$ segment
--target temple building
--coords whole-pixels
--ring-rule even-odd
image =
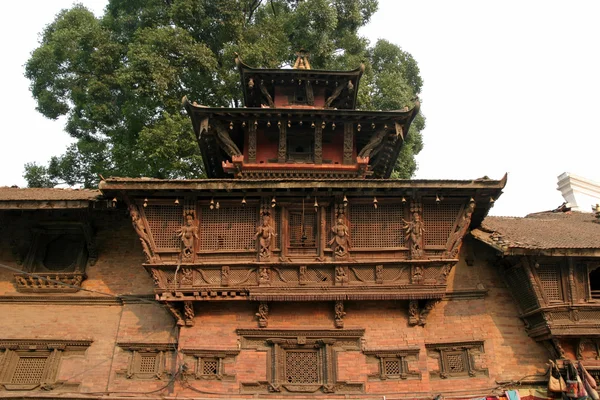
[[[148,178],[106,178],[94,190],[0,188],[0,398],[142,398],[303,399],[468,398],[498,396],[508,389],[521,389],[521,396],[547,397],[548,359],[556,360],[561,369],[567,360],[580,360],[597,380],[600,372],[600,224],[593,214],[562,211],[534,214],[524,218],[486,217],[506,185],[506,177],[459,180],[401,180],[389,178],[420,105],[389,111],[356,110],[357,93],[363,70],[331,71],[311,69],[307,55],[301,52],[292,69],[255,69],[236,58],[245,104],[239,108],[213,108],[182,99],[203,157],[207,180],[164,180]]]

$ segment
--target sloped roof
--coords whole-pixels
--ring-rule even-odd
[[[0,202],[22,201],[93,201],[103,195],[99,190],[83,189],[78,189],[44,188],[28,188],[6,187],[0,187]]]
[[[541,213],[531,214],[523,218],[509,217],[486,217],[480,228],[472,230],[472,235],[477,239],[507,254],[512,254],[534,252],[541,250],[553,250],[559,253],[563,250],[600,250],[600,226],[592,213],[570,212],[543,212]]]

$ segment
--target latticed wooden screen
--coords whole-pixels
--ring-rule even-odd
[[[307,384],[319,383],[319,374],[318,355],[317,351],[304,351],[286,350],[285,367],[285,379],[288,383]]]
[[[506,281],[514,297],[518,302],[523,312],[527,311],[538,306],[537,299],[530,286],[528,277],[524,270],[520,266],[515,268],[512,268],[506,271],[505,276]]]
[[[372,204],[355,204],[350,206],[350,227],[352,244],[354,248],[405,247],[404,238],[403,225],[402,218],[404,217],[402,204],[380,204],[376,210]]]
[[[431,204],[425,203],[423,206],[423,212],[422,217],[425,229],[424,236],[424,246],[445,246],[450,234],[451,234],[462,205],[459,204],[445,203],[439,204]]]
[[[181,245],[177,233],[183,224],[183,211],[181,206],[177,205],[149,205],[143,209],[154,241],[159,251],[173,251],[179,249]]]
[[[217,375],[218,373],[218,360],[214,359],[205,359],[207,360],[202,360],[202,374],[205,375]]]
[[[138,368],[136,372],[143,373],[154,373],[156,370],[157,354],[140,354]]]
[[[48,357],[20,357],[17,361],[15,369],[11,379],[11,383],[16,384],[35,384],[40,383],[44,372]]]
[[[219,209],[211,209],[207,206],[201,208],[200,227],[200,250],[249,250],[255,248],[255,242],[254,235],[258,225],[258,210],[254,207],[249,207],[235,206],[231,207],[222,205]]]
[[[456,353],[445,353],[445,360],[447,368],[447,372],[451,374],[459,374],[467,371],[466,361],[464,352],[460,352]]]
[[[560,265],[546,264],[547,265],[542,264],[536,269],[541,286],[546,296],[549,301],[562,301],[563,299],[561,285]]]
[[[401,360],[399,359],[392,359],[390,360],[385,360],[384,363],[384,374],[387,375],[400,375],[401,371]]]
[[[317,213],[310,209],[304,212],[304,216],[302,211],[292,210],[289,213],[289,239],[290,247],[316,247],[317,239]]]

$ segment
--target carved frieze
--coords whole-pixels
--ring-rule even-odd
[[[39,273],[33,274],[23,273],[19,274],[19,273],[14,274],[16,286],[19,292],[76,292],[81,288],[82,283],[86,277],[86,273],[76,272],[67,272],[65,273],[59,273],[45,274]]]

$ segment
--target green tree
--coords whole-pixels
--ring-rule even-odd
[[[60,12],[42,33],[40,44],[26,64],[26,75],[39,112],[49,118],[67,117],[66,131],[77,140],[63,155],[52,157],[48,165],[25,164],[25,176],[30,186],[50,186],[61,183],[95,186],[100,174],[107,176],[148,176],[160,178],[196,178],[204,175],[200,153],[192,133],[189,118],[183,114],[180,99],[185,95],[200,103],[213,106],[241,106],[241,90],[233,56],[237,51],[250,66],[278,68],[293,63],[295,50],[305,48],[310,51],[312,68],[331,69],[353,69],[362,62],[367,66],[359,94],[359,107],[363,109],[399,109],[413,104],[412,100],[420,91],[422,83],[415,59],[394,44],[381,40],[371,47],[366,39],[359,36],[358,30],[367,23],[377,8],[377,0],[110,0],[103,17],[97,18],[81,4]],[[422,148],[420,131],[424,128],[424,120],[420,115],[411,129],[407,143],[398,161],[395,176],[409,178],[416,169],[414,157]]]

